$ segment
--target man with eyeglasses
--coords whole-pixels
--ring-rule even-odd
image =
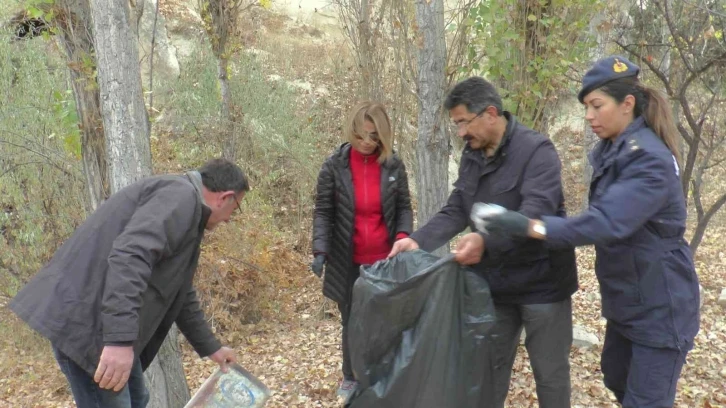
[[[456,84],[444,103],[458,135],[467,142],[461,157],[458,179],[446,205],[423,226],[406,238],[395,243],[389,257],[403,251],[421,248],[430,252],[441,246],[469,227],[473,232],[461,236],[454,252],[459,263],[470,266],[489,282],[498,318],[491,334],[490,352],[494,364],[491,381],[496,394],[486,398],[493,401],[492,407],[504,407],[519,340],[523,327],[526,333],[525,343],[535,377],[539,406],[545,408],[570,407],[570,384],[569,353],[572,342],[572,315],[571,296],[577,289],[577,274],[574,250],[549,251],[541,241],[530,239],[518,241],[504,237],[486,235],[478,230],[469,216],[476,202],[493,203],[535,219],[545,215],[565,215],[561,178],[561,163],[553,143],[545,136],[519,123],[511,113],[503,110],[501,99],[493,85],[479,77],[473,77]]]
[[[212,159],[198,170],[179,175],[160,175],[143,179],[126,187],[110,197],[90,216],[60,248],[51,260],[13,299],[10,308],[39,333],[49,339],[61,370],[68,379],[78,408],[144,408],[150,399],[144,383],[143,372],[153,360],[172,325],[176,323],[180,330],[201,357],[208,357],[226,370],[227,363],[236,361],[234,350],[222,346],[206,322],[193,285],[204,231],[228,221],[249,188],[247,178],[237,165],[224,159]]]

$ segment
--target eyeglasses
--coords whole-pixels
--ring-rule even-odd
[[[467,120],[463,120],[456,122],[452,122],[451,125],[453,131],[457,131],[468,126],[469,124],[479,117],[481,117],[483,113],[484,114],[486,110],[482,110],[482,111],[478,113],[475,117],[472,118]]]
[[[236,196],[230,196],[234,201],[240,213],[242,212],[240,204],[241,203],[237,200]]]
[[[366,139],[366,138],[371,140],[371,141],[375,143],[379,143],[380,139],[377,133],[373,132],[375,133],[370,133],[365,135],[361,135],[357,133],[353,134],[357,141],[362,141]]]

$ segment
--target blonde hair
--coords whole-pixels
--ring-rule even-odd
[[[350,112],[347,119],[343,130],[343,134],[346,140],[352,143],[356,140],[356,135],[364,135],[363,128],[364,123],[367,119],[375,125],[378,136],[379,142],[378,146],[379,154],[378,162],[382,164],[393,155],[393,138],[391,126],[391,122],[384,106],[379,103],[368,101],[357,103]]]

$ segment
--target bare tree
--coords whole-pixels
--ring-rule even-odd
[[[726,17],[709,9],[709,3],[701,0],[688,3],[675,3],[669,0],[657,0],[647,7],[638,3],[634,5],[632,14],[640,36],[634,41],[629,39],[622,33],[616,42],[624,50],[630,53],[646,66],[678,108],[677,127],[688,150],[681,168],[682,189],[687,199],[692,199],[696,210],[697,222],[690,245],[695,254],[712,217],[726,204],[726,192],[715,187],[715,183],[707,183],[705,175],[708,171],[721,166],[726,160],[724,148],[726,134],[718,123],[718,119],[724,114],[724,92],[721,74],[726,66],[726,46],[714,36],[716,31],[722,32],[726,26]],[[710,205],[706,204],[704,194],[707,190],[711,194]],[[668,41],[662,42],[666,29]]]
[[[152,172],[149,136],[150,126],[142,92],[137,41],[130,24],[130,10],[126,2],[102,2],[98,0],[91,0],[91,6],[101,104],[105,131],[111,191],[113,193],[141,178],[150,176]]]
[[[59,10],[55,20],[55,26],[59,28],[59,39],[65,50],[69,64],[70,83],[73,90],[82,138],[81,145],[84,173],[86,177],[90,206],[89,210],[93,211],[109,194],[105,147],[104,130],[101,114],[98,87],[94,78],[95,66],[93,56],[93,36],[91,27],[90,6],[87,0],[59,0],[56,4]]]
[[[101,116],[98,87],[95,78],[95,64],[92,27],[90,12],[90,4],[88,0],[58,0],[54,2],[45,2],[36,4],[37,8],[42,12],[42,16],[32,16],[26,11],[17,12],[9,21],[14,28],[15,39],[29,39],[44,33],[55,34],[55,38],[66,55],[69,72],[69,83],[73,93],[79,121],[78,125],[81,132],[81,151],[84,173],[86,177],[87,191],[86,210],[91,213],[109,194],[108,178],[106,168],[104,130]]]
[[[229,80],[229,63],[230,57],[239,46],[236,41],[238,34],[236,30],[240,14],[256,4],[251,0],[200,0],[198,4],[204,27],[211,44],[213,53],[217,60],[217,69],[220,88],[220,115],[223,123],[222,134],[223,153],[226,158],[234,160],[235,156],[236,145],[232,130],[235,120],[233,113],[232,98]]]
[[[384,89],[384,82],[388,79],[386,74],[387,62],[390,53],[387,46],[388,40],[385,36],[387,22],[385,18],[390,1],[382,0],[334,0],[343,29],[352,51],[360,77],[358,82],[361,98],[383,102],[387,101]]]
[[[91,0],[91,8],[97,64],[98,80],[105,132],[111,194],[128,185],[152,174],[150,146],[150,125],[143,99],[137,40],[132,28],[133,24],[128,3],[121,1],[108,2],[100,0]],[[181,361],[181,355],[178,345],[178,331],[175,325],[165,340],[157,357],[146,372],[151,395],[150,408],[172,408],[184,406],[190,396]]]
[[[607,47],[613,27],[610,21],[612,16],[604,11],[595,16],[591,22],[590,27],[591,32],[596,41],[596,45],[592,51],[590,57],[591,62],[593,63],[603,58],[606,54]],[[583,173],[582,178],[585,188],[584,197],[582,201],[583,210],[586,210],[589,204],[589,186],[591,182],[593,169],[589,161],[589,153],[599,139],[594,133],[587,121],[583,121],[584,129],[584,142]]]
[[[418,26],[418,94],[419,102],[418,135],[416,151],[417,166],[416,173],[418,203],[417,220],[421,226],[444,206],[448,193],[448,177],[449,143],[445,121],[444,100],[446,92],[446,44],[444,34],[444,9],[443,0],[416,0],[416,18]]]

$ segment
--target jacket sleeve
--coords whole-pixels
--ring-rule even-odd
[[[532,219],[539,219],[546,215],[556,215],[563,198],[561,179],[561,163],[556,150],[552,142],[548,140],[537,147],[527,164],[522,175],[522,181],[520,189],[522,200],[518,212]],[[496,258],[517,246],[518,241],[505,236],[486,235],[485,240],[485,256]]]
[[[404,164],[401,160],[398,170],[397,178],[399,182],[399,189],[396,206],[397,215],[396,220],[397,220],[396,233],[397,238],[402,236],[411,234],[413,227],[413,216],[410,193],[406,169]]]
[[[435,250],[445,244],[468,226],[469,215],[464,212],[460,189],[454,189],[449,198],[446,205],[423,226],[413,233],[410,237],[417,242],[420,248],[430,252]]]
[[[219,350],[222,346],[218,339],[217,339],[206,321],[194,288],[190,286],[189,291],[185,294],[186,298],[181,311],[176,320],[177,325],[182,333],[193,347],[200,357],[206,357]]]
[[[324,163],[319,173],[317,183],[317,188],[315,200],[313,227],[313,254],[316,255],[322,253],[327,255],[329,248],[329,243],[335,216],[335,184],[334,175],[330,159],[327,159]]]
[[[622,166],[616,181],[607,188],[600,197],[592,202],[588,210],[577,216],[569,218],[543,217],[546,227],[546,240],[548,245],[554,247],[593,245],[602,245],[627,238],[640,228],[659,211],[670,192],[669,186],[668,173],[674,171],[672,161],[667,161],[642,149],[629,151],[623,159],[618,159],[616,165]]]
[[[102,301],[101,313],[103,337],[103,343],[136,341],[138,334],[138,312],[141,306],[143,293],[146,289],[154,266],[165,256],[171,254],[190,233],[197,233],[193,227],[193,223],[197,202],[194,189],[173,185],[150,193],[146,202],[137,207],[122,233],[115,239],[108,257],[108,268]]]

